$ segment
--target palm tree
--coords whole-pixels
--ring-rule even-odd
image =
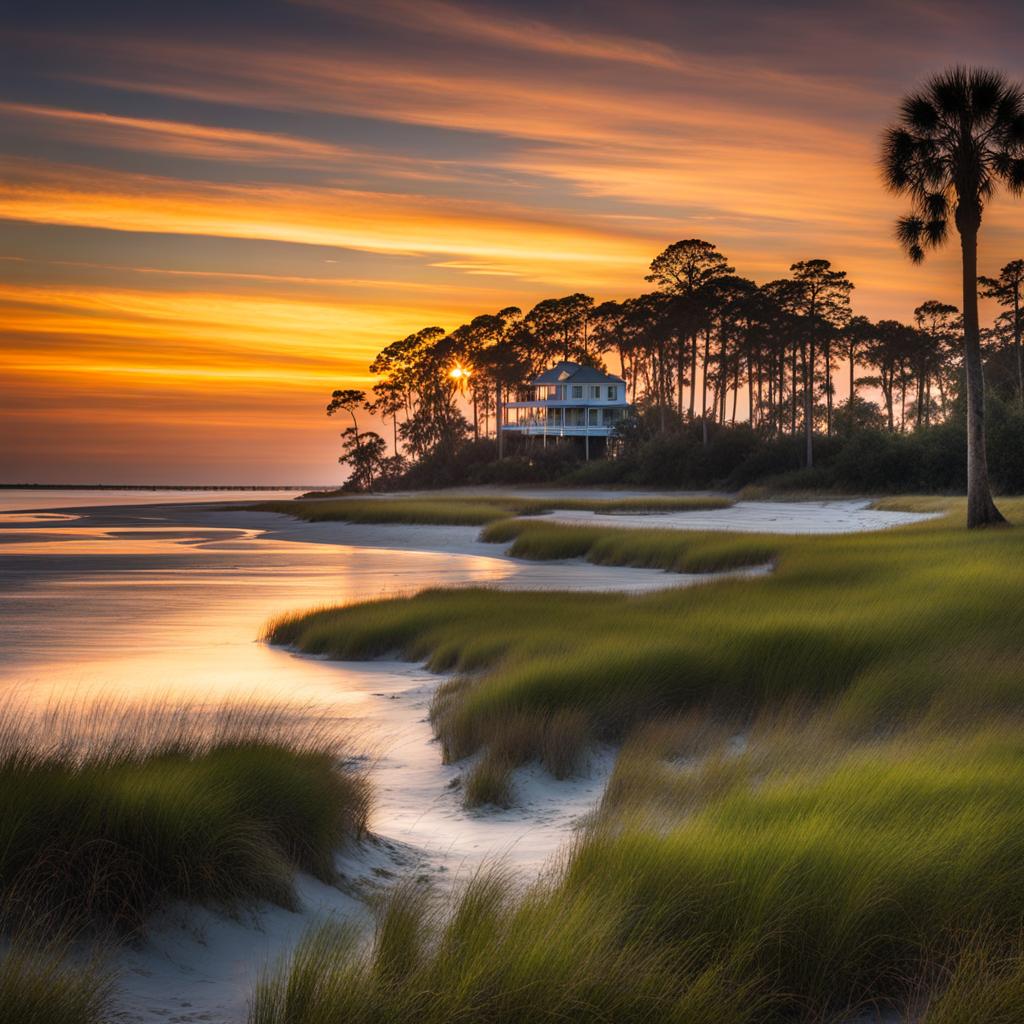
[[[886,185],[892,192],[911,198],[911,214],[898,221],[897,236],[913,262],[921,262],[927,248],[939,248],[947,240],[950,214],[960,236],[962,257],[964,362],[966,371],[968,447],[967,456],[968,496],[967,524],[969,528],[1005,522],[992,500],[988,476],[985,442],[984,390],[978,319],[977,270],[977,244],[984,206],[1002,183],[1014,196],[1024,191],[1024,93],[998,72],[957,67],[931,78],[921,91],[904,98],[897,123],[886,130],[881,164]]]

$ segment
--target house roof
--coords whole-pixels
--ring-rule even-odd
[[[626,384],[622,377],[610,374],[589,366],[584,366],[572,362],[564,361],[542,373],[532,381],[532,385],[537,386],[573,383],[578,384],[592,384]]]

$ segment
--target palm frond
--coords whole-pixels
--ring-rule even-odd
[[[896,236],[901,245],[908,248],[913,245],[918,245],[925,230],[924,221],[919,217],[911,215],[898,219],[896,226]]]
[[[929,219],[924,226],[923,237],[928,247],[937,249],[943,245],[948,236],[948,221],[945,217]]]
[[[922,204],[924,210],[928,217],[933,220],[943,220],[948,216],[949,206],[946,194],[943,192],[933,192],[926,195]]]
[[[901,106],[901,121],[917,131],[932,131],[939,125],[939,112],[931,99],[923,94],[918,93],[905,98]]]

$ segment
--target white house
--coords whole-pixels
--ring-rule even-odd
[[[548,438],[583,438],[587,458],[591,453],[591,439],[598,439],[602,450],[615,429],[629,414],[630,407],[626,395],[626,383],[623,378],[589,367],[570,362],[562,362],[538,376],[531,383],[533,397],[527,401],[502,402],[502,429],[506,435],[521,435]]]

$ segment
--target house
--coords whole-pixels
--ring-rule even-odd
[[[630,407],[626,395],[626,383],[623,378],[594,368],[565,361],[540,374],[531,384],[533,397],[526,401],[508,401],[502,403],[502,429],[505,436],[514,435],[548,438],[581,438],[587,459],[591,456],[593,442],[598,454],[606,449],[609,438],[621,422],[629,416]]]

